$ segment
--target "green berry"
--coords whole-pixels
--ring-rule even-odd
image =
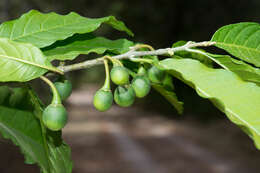
[[[151,82],[156,83],[161,83],[163,80],[165,76],[165,72],[159,69],[155,66],[152,66],[148,71],[148,78],[149,78]]]
[[[102,112],[107,110],[111,108],[113,101],[113,96],[111,92],[111,91],[101,89],[97,91],[94,97],[93,103],[95,108],[100,111],[102,111]]]
[[[134,102],[135,98],[135,92],[133,88],[131,87],[133,86],[125,86],[127,87],[118,86],[115,91],[114,94],[114,99],[116,103],[120,106],[125,107],[131,106]]]
[[[114,83],[117,85],[124,85],[129,83],[129,75],[128,71],[125,67],[121,66],[116,66],[112,68],[110,73],[111,79],[113,82]]]
[[[71,94],[72,90],[72,85],[70,81],[68,80],[63,81],[65,82],[55,82],[54,84],[57,89],[60,96],[62,100],[66,100]]]
[[[45,126],[49,129],[53,131],[58,131],[60,130],[66,125],[68,117],[67,112],[63,105],[61,104],[50,104],[50,105],[46,107],[43,113],[42,119]]]
[[[137,76],[133,79],[132,84],[132,86],[135,92],[136,96],[136,97],[141,98],[146,96],[150,91],[151,87],[150,82],[147,78],[146,76]]]

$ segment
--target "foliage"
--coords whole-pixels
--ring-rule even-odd
[[[55,13],[51,13],[45,14],[38,12],[40,11],[33,10],[23,15],[18,19],[6,22],[1,24],[0,31],[0,37],[4,37],[14,41],[25,42],[30,43],[40,48],[46,47],[54,43],[58,40],[63,40],[77,33],[79,34],[90,33],[96,30],[103,23],[105,23],[120,31],[124,31],[132,36],[133,34],[124,24],[123,22],[117,20],[112,16],[101,18],[94,19],[83,17],[73,12],[72,12],[67,15],[59,15]]]
[[[249,136],[253,138],[257,147],[260,147],[260,126],[255,122],[258,122],[260,118],[259,116],[260,108],[259,106],[255,106],[259,103],[260,95],[260,87],[253,83],[246,82],[241,79],[233,73],[229,71],[222,69],[214,69],[210,68],[199,62],[195,60],[187,59],[166,59],[160,62],[160,66],[168,70],[170,74],[185,82],[186,83],[196,90],[199,95],[204,98],[210,99],[216,107],[217,107],[227,115],[232,122],[245,129]]]
[[[5,38],[1,38],[0,41],[0,48],[1,46],[0,53],[0,58],[1,56],[0,63],[1,66],[0,71],[0,81],[2,82],[15,81],[23,82],[31,80],[40,76],[47,72],[48,70],[56,72],[59,72],[59,70],[52,66],[50,62],[46,60],[46,59],[42,52],[36,47],[28,43],[21,43],[15,42]]]
[[[25,162],[29,164],[37,163],[40,167],[43,172],[48,172],[53,173],[62,172],[67,173],[71,172],[72,168],[72,162],[70,158],[70,150],[69,146],[62,141],[61,136],[61,131],[57,132],[50,131],[45,128],[42,123],[41,116],[43,110],[40,102],[35,94],[31,89],[25,88],[27,93],[25,98],[26,100],[19,104],[28,103],[28,106],[22,105],[17,105],[16,107],[12,107],[7,103],[0,106],[0,131],[4,138],[10,139],[15,144],[21,148],[21,150],[25,157]]]
[[[260,44],[260,33],[259,35],[260,26],[258,23],[244,22],[245,23],[240,23],[228,25],[223,27],[216,32],[213,36],[211,40],[216,42],[216,46],[225,50],[231,54],[245,61],[253,64],[258,67],[260,66],[259,58],[260,50],[259,46]]]
[[[260,28],[259,23],[239,23],[225,26],[217,30],[210,41],[197,43],[182,41],[176,43],[170,48],[155,50],[150,46],[123,39],[112,40],[96,35],[95,31],[104,23],[110,25],[116,30],[123,31],[133,37],[133,33],[123,23],[112,16],[94,19],[83,17],[75,13],[71,13],[67,15],[59,15],[55,13],[42,14],[34,9],[17,19],[0,24],[0,82],[20,82],[21,88],[11,88],[8,83],[0,87],[0,132],[4,138],[9,139],[20,148],[25,157],[25,162],[29,164],[38,164],[43,173],[72,173],[72,162],[70,158],[70,149],[61,138],[61,128],[66,124],[67,114],[62,104],[61,95],[63,100],[69,96],[72,86],[68,86],[66,93],[62,93],[64,87],[56,86],[46,77],[47,72],[56,75],[65,80],[64,73],[69,71],[87,68],[101,64],[105,64],[106,77],[104,85],[96,94],[93,105],[100,111],[106,111],[112,106],[113,98],[118,105],[125,107],[132,105],[136,96],[141,98],[149,93],[151,86],[170,102],[181,115],[183,111],[183,102],[177,99],[172,78],[177,78],[196,90],[199,96],[208,99],[234,123],[240,127],[252,138],[257,148],[260,149],[260,109],[259,105],[260,95],[260,73],[259,69],[260,63],[260,36],[259,32]],[[31,87],[29,81],[39,78],[50,86],[53,96],[52,102],[48,105],[44,105]],[[77,64],[58,66],[51,64],[55,60],[64,64],[65,60],[73,60],[81,54],[87,55],[91,53],[102,55],[102,57],[90,60],[86,60]],[[213,45],[224,50],[231,54],[223,55],[210,53],[203,49],[196,47],[205,47]],[[114,92],[114,98],[110,86],[110,75],[113,82],[119,85]],[[121,68],[116,73],[109,68],[109,60],[117,68]],[[165,60],[159,60],[158,56],[167,56]],[[130,84],[130,76],[134,79]],[[48,111],[51,106],[52,111]],[[141,91],[144,86],[145,90]],[[117,81],[121,77],[121,81]]]

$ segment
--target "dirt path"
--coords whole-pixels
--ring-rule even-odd
[[[120,108],[115,106],[110,110],[104,113],[99,112],[94,109],[91,103],[93,93],[86,90],[76,92],[71,96],[69,110],[70,117],[69,122],[64,131],[63,135],[66,141],[72,148],[72,155],[74,162],[74,166],[73,173],[258,173],[260,169],[260,153],[254,147],[250,139],[228,121],[222,120],[217,121],[211,124],[202,124],[192,120],[179,121],[167,118],[158,114],[151,112],[142,110],[137,107],[127,108]],[[33,173],[39,172],[36,166],[23,165],[23,156],[19,154],[19,150],[5,141],[6,142],[0,143],[0,153],[6,157],[1,159],[0,173],[15,173],[20,172]]]
[[[260,160],[260,155],[253,145],[250,139],[228,121],[218,121],[212,125],[202,125],[192,121],[176,121],[148,111],[145,112],[137,108],[120,108],[115,106],[110,110],[104,113],[97,112],[91,105],[91,100],[92,93],[85,93],[86,89],[72,96],[70,100],[73,105],[70,115],[73,115],[69,124],[65,129],[64,134],[66,139],[72,146],[73,156],[76,161],[75,166],[75,173],[85,172],[96,173],[169,173],[177,172],[186,173],[248,173],[257,173],[260,168],[259,162]],[[82,143],[80,148],[77,147],[77,143]],[[88,95],[88,97],[81,98]]]
[[[214,137],[214,127],[213,132],[212,137],[209,130],[207,134],[200,133],[201,127],[195,127],[196,125],[181,123],[158,116],[154,115],[150,117],[144,116],[143,112],[139,110],[130,109],[124,112],[121,108],[114,108],[106,113],[100,113],[96,116],[95,109],[91,111],[92,107],[78,107],[75,112],[70,114],[79,116],[74,116],[64,133],[66,139],[72,146],[72,150],[75,163],[75,173],[87,172],[92,173],[169,173],[177,172],[186,173],[247,173],[257,173],[260,166],[256,163],[260,160],[258,152],[251,148],[249,143],[249,148],[244,148],[248,150],[239,151],[240,145],[234,146],[239,140],[239,138],[235,138],[220,145],[221,148],[216,148],[215,144],[211,145],[216,139],[220,139],[221,133]],[[231,130],[230,138],[235,133],[240,132],[235,128],[236,132]],[[88,115],[79,112],[88,109]],[[226,153],[226,149],[231,150]],[[228,122],[225,122],[228,128]],[[207,141],[210,136],[211,140]],[[78,127],[78,131],[74,130]]]

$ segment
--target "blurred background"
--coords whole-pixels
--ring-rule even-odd
[[[115,105],[112,109],[104,113],[97,112],[92,105],[92,98],[96,90],[102,85],[104,78],[104,71],[102,66],[70,73],[67,77],[73,81],[74,91],[67,103],[70,116],[70,120],[64,131],[63,135],[66,141],[72,148],[72,157],[74,161],[73,173],[201,173],[257,173],[260,169],[260,152],[256,150],[251,140],[237,127],[233,124],[207,100],[199,98],[194,91],[177,80],[174,80],[178,97],[185,103],[184,115],[179,116],[174,109],[167,101],[154,91],[146,98],[139,100],[130,108],[121,108]],[[123,1],[117,0],[30,0],[0,0],[0,22],[16,18],[32,9],[36,9],[46,13],[52,11],[62,14],[66,14],[73,11],[87,17],[101,17],[109,15],[113,15],[124,21],[135,34],[135,38],[129,38],[125,34],[115,31],[108,27],[103,26],[98,30],[98,34],[114,39],[124,37],[135,41],[149,44],[156,48],[170,47],[175,41],[182,40],[202,41],[209,40],[212,35],[219,27],[228,24],[245,21],[259,22],[260,16],[260,0],[213,0],[209,1],[203,0],[190,1],[186,0],[127,0]],[[24,165],[22,156],[17,148],[8,141],[0,139],[1,164],[0,165],[0,173],[14,173],[21,172],[32,173],[40,172],[35,165]],[[40,85],[44,91],[48,92],[48,88],[44,85]],[[87,58],[83,55],[79,60]]]

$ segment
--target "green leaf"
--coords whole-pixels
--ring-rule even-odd
[[[86,54],[93,53],[102,54],[106,52],[107,51],[109,51],[113,53],[118,54],[124,53],[129,50],[129,47],[134,45],[134,43],[125,39],[111,40],[101,37],[96,37],[91,34],[79,34],[81,35],[76,35],[65,40],[61,41],[59,41],[55,43],[49,47],[43,49],[43,52],[47,57],[49,61],[56,60],[71,60],[75,58],[79,55],[82,54]]]
[[[162,82],[162,84],[164,87],[166,89],[170,91],[174,91],[175,87],[172,80],[172,76],[166,73],[165,77]]]
[[[42,137],[41,128],[39,122],[31,112],[18,110],[17,109],[0,106],[0,132],[2,133],[3,137],[7,139],[11,139],[13,143],[21,147],[21,149],[25,157],[25,162],[29,164],[37,163],[41,166],[43,170],[47,172],[48,168],[49,170],[48,159],[44,147]]]
[[[172,44],[172,48],[179,47],[184,45],[188,42],[187,41],[181,40],[179,41],[178,41]]]
[[[25,157],[25,162],[28,164],[33,164],[37,163],[41,168],[42,172],[47,173],[72,173],[72,162],[70,158],[70,150],[69,146],[65,144],[62,140],[60,136],[60,132],[54,132],[46,131],[45,127],[41,125],[41,121],[36,117],[40,117],[41,112],[38,107],[30,110],[22,110],[15,108],[11,108],[6,105],[0,105],[0,132],[4,138],[12,140],[15,145],[19,146],[21,150]],[[30,90],[28,100],[24,98],[24,102],[34,102],[38,99],[33,97]]]
[[[260,118],[260,108],[259,104],[260,96],[260,87],[253,83],[242,81],[237,75],[232,72],[222,69],[213,69],[206,66],[196,60],[188,59],[165,59],[158,64],[163,68],[169,71],[169,73],[183,81],[195,89],[200,96],[204,98],[210,99],[214,104],[216,106],[227,115],[229,119],[243,129],[254,141],[257,148],[260,149],[260,124],[259,126]]]
[[[0,105],[5,104],[3,103],[7,102],[7,100],[9,97],[11,93],[11,89],[10,91],[9,87],[5,86],[0,86]]]
[[[216,42],[216,46],[225,50],[231,54],[247,62],[254,64],[255,66],[260,67],[260,31],[260,26],[258,23],[248,22],[243,22],[241,23],[233,24],[222,27],[218,30],[216,31],[211,40],[212,41]]]
[[[256,83],[259,85],[260,83],[260,69],[254,67],[244,62],[233,58],[227,55],[223,55],[213,54],[203,51],[197,49],[193,49],[191,50],[195,52],[189,52],[193,54],[193,58],[191,59],[198,59],[198,60],[200,59],[195,57],[198,56],[200,56],[198,57],[204,56],[204,60],[206,58],[210,60],[211,62],[214,62],[223,68],[227,70],[231,71],[235,73],[244,80]],[[175,55],[174,58],[179,58],[177,59],[183,58]],[[211,66],[208,65],[209,67],[213,67],[213,63],[212,64]],[[208,64],[207,63],[203,63],[206,65]],[[206,61],[202,61],[200,62],[204,62]]]
[[[167,73],[164,79],[161,84],[159,84],[153,83],[152,86],[155,90],[161,94],[166,100],[170,102],[175,109],[176,109],[179,114],[182,114],[183,112],[183,102],[179,101],[174,90],[174,86],[172,81],[172,77],[168,74]]]
[[[24,43],[20,43],[9,40],[5,38],[0,38],[0,79],[1,82],[13,81],[17,81],[22,82],[28,81],[38,77],[42,75],[49,70],[56,72],[63,73],[60,71],[51,65],[51,64],[44,56],[41,51],[36,47],[30,44]]]
[[[61,132],[57,132],[49,131],[48,129],[47,135],[48,155],[50,167],[50,173],[71,173],[72,171],[73,163],[72,165],[71,155],[71,151],[69,146],[63,141],[62,140],[61,136]]]
[[[182,114],[183,112],[183,102],[179,101],[174,91],[167,90],[163,85],[157,84],[153,84],[152,87],[158,92],[166,99],[172,104],[179,114]]]
[[[218,55],[207,53],[211,58],[212,60],[213,58],[215,62],[225,69],[226,69],[235,73],[242,79],[246,81],[257,83],[259,86],[260,84],[260,69],[254,67],[242,61],[238,60],[235,59],[227,55]]]
[[[133,37],[133,33],[125,26],[123,22],[116,20],[116,18],[112,16],[105,17],[101,18],[88,18],[80,16],[76,13],[72,12],[67,15],[60,15],[53,12],[45,14],[35,10],[32,10],[27,13],[23,15],[18,19],[2,23],[0,27],[0,37],[5,37],[15,41],[25,42],[30,43],[40,48],[48,46],[52,44],[58,40],[63,40],[77,33],[89,33],[94,31],[99,28],[102,23],[105,23],[120,31],[124,31]]]

